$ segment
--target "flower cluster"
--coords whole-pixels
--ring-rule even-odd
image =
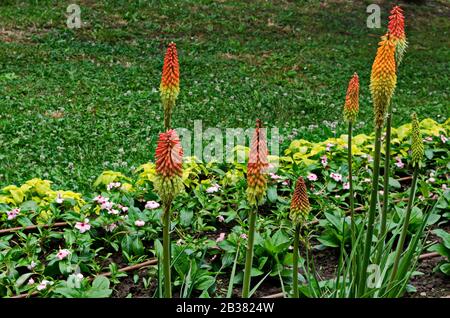
[[[269,166],[267,157],[268,155],[267,143],[265,131],[262,127],[260,120],[257,119],[255,131],[252,138],[248,164],[247,167],[247,199],[251,205],[256,205],[261,203],[266,192],[267,186],[267,170]]]
[[[16,218],[20,213],[20,208],[15,208],[10,211],[6,212],[7,214],[7,218],[8,220],[12,220]]]
[[[357,114],[359,110],[359,79],[357,73],[354,74],[349,82],[344,106],[344,119],[349,122],[355,122]]]
[[[397,79],[395,57],[395,45],[389,33],[383,36],[378,48],[377,53],[372,68],[370,84],[370,89],[374,106],[375,122],[375,126],[378,128],[383,127],[386,111],[395,90]]]
[[[168,128],[170,127],[170,119],[172,110],[174,106],[180,90],[179,83],[179,67],[178,56],[175,42],[174,44],[172,41],[168,46],[164,60],[161,82],[160,87],[160,94],[164,110],[165,127]]]
[[[291,219],[295,224],[299,224],[305,220],[310,210],[310,205],[307,193],[306,185],[303,178],[300,176],[297,180],[294,192],[291,203],[290,209],[290,213],[289,215]]]
[[[394,6],[390,13],[389,19],[388,30],[396,44],[395,55],[396,62],[398,67],[402,60],[407,47],[407,41],[404,28],[404,19],[403,10],[398,6]]]
[[[160,196],[163,202],[169,202],[178,194],[183,191],[184,187],[181,177],[182,175],[182,166],[183,150],[178,136],[175,130],[168,130],[166,133],[160,133],[155,155],[156,169],[157,176],[154,183],[154,187],[156,191]]]

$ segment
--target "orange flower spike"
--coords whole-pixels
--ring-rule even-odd
[[[300,176],[297,180],[295,187],[294,193],[292,199],[290,209],[290,213],[289,215],[292,221],[297,225],[302,222],[304,222],[311,208],[310,207],[306,186],[304,179]]]
[[[383,36],[378,48],[377,53],[372,68],[370,84],[370,89],[374,106],[375,122],[376,127],[379,128],[383,126],[385,114],[388,106],[395,90],[397,79],[396,73],[395,50],[395,45],[388,32],[385,36]]]
[[[359,78],[356,71],[349,82],[344,106],[344,119],[349,122],[354,122],[358,113],[359,109]]]
[[[164,60],[164,62],[160,87],[160,94],[162,102],[164,108],[165,126],[168,129],[170,126],[170,119],[172,110],[174,106],[180,90],[179,83],[179,64],[177,51],[175,42],[171,42],[168,46]]]
[[[257,205],[261,203],[265,195],[267,188],[267,175],[266,177],[268,166],[268,153],[266,135],[265,129],[262,128],[261,122],[258,118],[256,122],[256,128],[251,141],[249,160],[247,167],[247,199],[251,205]]]
[[[399,66],[402,60],[407,47],[407,42],[404,25],[405,25],[404,20],[403,10],[398,6],[394,6],[390,13],[389,20],[388,28],[389,32],[392,36],[392,38],[396,44],[396,49],[395,56],[397,64],[397,68]]]
[[[168,130],[168,131],[160,134],[155,154],[156,170],[156,177],[154,183],[154,188],[164,202],[171,201],[177,194],[181,192],[184,188],[181,178],[183,172],[182,167],[183,150],[178,136],[175,130]]]

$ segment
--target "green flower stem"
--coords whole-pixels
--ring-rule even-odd
[[[363,295],[366,287],[367,269],[369,262],[370,255],[371,251],[375,217],[378,198],[378,191],[379,175],[380,161],[381,139],[381,135],[382,127],[377,127],[375,134],[375,150],[373,167],[372,186],[369,211],[368,216],[368,223],[364,247],[363,261],[362,265],[360,269],[359,278],[360,276],[359,283],[358,294]]]
[[[252,265],[253,257],[254,237],[256,218],[257,212],[257,208],[251,211],[249,217],[249,231],[247,248],[246,255],[245,269],[244,276],[242,296],[244,298],[249,298],[250,285]]]
[[[410,218],[411,213],[416,191],[416,187],[418,176],[419,168],[417,165],[414,169],[412,182],[411,186],[409,199],[406,212],[402,230],[400,238],[397,245],[394,263],[390,279],[388,291],[395,280],[397,275],[398,267],[403,249],[404,243],[407,235]]]
[[[348,130],[348,165],[349,173],[348,171],[349,177],[349,182],[350,202],[350,206],[351,228],[351,239],[352,247],[354,246],[355,242],[355,234],[356,228],[355,230],[354,213],[354,192],[353,188],[352,171],[352,123],[353,122],[349,121]]]
[[[164,126],[166,131],[170,130],[171,126],[172,108],[173,107],[166,107],[164,113]]]
[[[165,298],[172,298],[171,285],[170,250],[170,208],[171,202],[169,202],[164,204],[163,225],[163,256],[164,278],[164,294]]]
[[[298,283],[298,270],[299,250],[299,245],[300,229],[300,225],[296,225],[295,229],[294,240],[293,261],[293,297],[295,298],[299,298]]]
[[[381,217],[381,222],[379,236],[379,240],[383,240],[386,234],[387,216],[387,212],[389,200],[389,183],[390,167],[391,145],[391,140],[392,118],[392,103],[390,103],[386,120],[387,125],[386,126],[385,154],[384,168],[383,203]],[[379,244],[377,254],[376,261],[377,265],[380,261],[384,244]]]

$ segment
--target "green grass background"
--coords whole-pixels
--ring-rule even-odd
[[[174,40],[178,47],[181,71],[181,91],[173,119],[173,126],[192,128],[194,120],[203,120],[203,127],[253,127],[255,118],[261,118],[267,126],[282,128],[285,146],[293,137],[317,140],[347,132],[341,117],[341,111],[349,78],[356,70],[360,77],[360,113],[356,133],[369,133],[373,130],[372,105],[368,88],[371,68],[380,35],[384,34],[392,1],[377,1],[382,8],[381,29],[366,28],[366,8],[372,1],[130,1],[23,1],[1,0],[0,8],[0,185],[17,184],[33,177],[49,178],[58,186],[80,191],[86,191],[99,173],[107,169],[128,171],[152,159],[157,135],[162,129],[162,114],[158,90],[166,43]],[[427,1],[427,5],[402,4],[405,11],[409,48],[399,72],[398,85],[394,101],[394,125],[409,122],[409,114],[415,110],[421,118],[430,117],[442,123],[449,115],[448,87],[449,83],[450,6],[448,1]],[[77,3],[81,8],[82,29],[71,30],[66,27],[66,8],[69,3]],[[338,123],[336,129],[330,128],[325,121]]]

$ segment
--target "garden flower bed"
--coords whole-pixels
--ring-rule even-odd
[[[234,130],[233,145],[225,144],[221,128],[212,128],[214,141],[205,147],[203,135],[194,128],[194,156],[191,156],[191,132],[184,128],[173,128],[173,115],[179,111],[180,81],[180,63],[176,42],[168,41],[163,61],[159,95],[163,112],[155,118],[165,127],[145,140],[155,148],[154,159],[144,158],[137,169],[122,161],[120,169],[106,170],[82,190],[59,186],[60,177],[42,175],[22,183],[3,186],[0,190],[0,296],[8,298],[44,297],[91,298],[121,297],[186,298],[266,297],[271,298],[361,298],[450,297],[450,239],[449,228],[450,118],[440,123],[413,110],[409,115],[410,122],[394,128],[395,109],[393,99],[404,66],[402,62],[408,47],[403,9],[395,4],[391,9],[385,34],[381,35],[371,69],[369,86],[374,132],[362,134],[357,119],[360,114],[360,79],[356,71],[349,80],[342,110],[342,118],[348,133],[337,136],[336,122],[328,135],[335,136],[322,141],[295,139],[298,130],[294,129],[287,139],[278,136],[278,127],[273,127],[269,134],[266,121],[251,117],[255,113],[262,115],[260,103],[249,112],[254,128]],[[7,181],[13,175],[10,154],[2,155],[0,159],[6,158]],[[8,151],[25,140],[20,136],[7,143]],[[11,120],[0,117],[2,127],[14,127]],[[0,81],[17,79],[13,73],[0,77]],[[127,153],[122,147],[118,153],[123,161]],[[64,113],[55,112],[51,117],[63,119]],[[215,157],[226,148],[226,158]],[[69,162],[68,171],[75,173],[73,162]],[[196,158],[198,145],[203,152]]]
[[[34,179],[23,184],[4,187],[0,193],[0,252],[2,271],[0,292],[3,297],[25,294],[58,297],[71,295],[81,297],[110,296],[117,297],[158,295],[158,266],[156,262],[161,248],[161,203],[153,188],[155,172],[154,163],[146,163],[129,176],[108,170],[98,177],[91,193],[80,194],[70,191],[53,189],[50,181]],[[269,175],[268,196],[260,211],[255,244],[256,262],[253,274],[254,279],[262,282],[254,296],[265,296],[280,293],[283,285],[287,288],[291,283],[292,247],[288,217],[290,199],[296,174],[306,175],[312,209],[307,221],[312,232],[312,247],[317,269],[324,281],[334,278],[341,242],[350,243],[350,231],[342,232],[343,216],[348,223],[348,190],[346,183],[345,147],[347,135],[311,144],[305,140],[293,140],[279,160],[277,172]],[[247,228],[245,217],[250,208],[245,198],[245,164],[201,164],[192,159],[184,164],[183,182],[187,190],[175,200],[172,237],[173,244],[175,296],[191,297],[204,296],[216,297],[230,295],[237,296],[242,278]],[[410,227],[413,233],[431,204],[438,203],[428,222],[430,232],[439,224],[448,232],[450,192],[447,188],[448,176],[450,119],[442,126],[429,119],[421,121],[421,130],[425,140],[426,171],[419,182],[419,199],[415,207]],[[391,217],[394,225],[399,219],[396,213],[402,213],[410,181],[410,158],[408,147],[411,128],[408,124],[393,130],[393,155],[398,159],[392,164],[390,185],[394,191],[393,200],[397,203]],[[370,187],[371,142],[374,136],[356,135],[354,149],[354,168],[358,176],[355,182],[357,220],[362,217],[357,211],[364,211],[368,204],[364,195]],[[438,267],[438,262],[446,262],[442,256],[423,260],[425,275],[413,278],[409,296],[443,296],[448,290],[448,281]],[[144,263],[144,267],[121,273],[120,268]],[[431,232],[427,241],[435,245],[443,240]],[[92,282],[93,277],[108,272],[108,279]],[[230,285],[230,274],[235,266],[235,285]],[[412,292],[415,284],[418,289],[417,293]]]

